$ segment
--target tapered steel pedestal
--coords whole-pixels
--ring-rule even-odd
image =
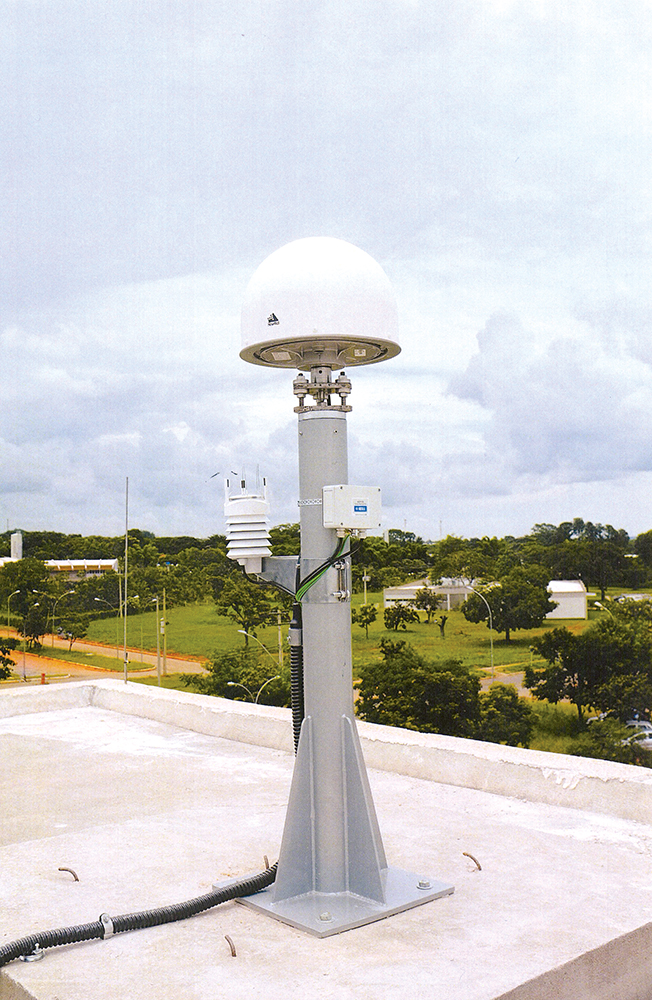
[[[350,567],[345,559],[328,569],[302,600],[305,715],[300,737],[275,883],[268,889],[240,902],[321,937],[344,931],[453,892],[453,886],[422,874],[388,868],[358,737],[353,710],[350,593]],[[298,408],[301,541],[301,579],[305,578],[334,554],[338,541],[336,530],[323,527],[322,487],[347,483],[346,407],[323,404]]]

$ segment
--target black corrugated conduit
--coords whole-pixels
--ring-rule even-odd
[[[32,934],[0,947],[0,968],[18,958],[35,954],[38,950],[90,940],[108,938],[114,934],[151,927],[188,918],[230,900],[243,896],[249,896],[271,885],[276,878],[276,863],[265,871],[185,902],[115,917],[102,914],[99,920],[84,924]]]
[[[301,604],[296,601],[293,605],[293,614],[288,633],[288,638],[290,653],[291,704],[294,747],[295,754],[297,753],[301,727],[304,716],[303,658]]]

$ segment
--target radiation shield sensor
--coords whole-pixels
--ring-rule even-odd
[[[233,491],[229,478],[225,482],[224,514],[227,525],[227,554],[229,558],[238,562],[247,573],[261,573],[263,564],[263,560],[271,555],[268,514],[267,485],[264,478],[261,488],[253,490],[248,489],[244,477]]]

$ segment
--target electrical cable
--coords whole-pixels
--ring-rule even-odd
[[[249,575],[242,564],[240,568],[246,580],[254,585],[275,587],[285,594],[301,600],[305,594],[342,555],[351,556],[357,552],[360,547],[360,541],[346,553],[343,551],[350,536],[344,536],[339,542],[332,556],[313,571],[305,578],[296,584],[296,592],[292,591],[276,581],[258,579]]]
[[[159,925],[188,918],[230,900],[259,892],[273,883],[276,877],[277,863],[264,871],[184,902],[115,917],[102,914],[99,920],[91,922],[29,935],[0,947],[0,967],[22,956],[32,955],[36,950],[100,938],[105,939],[115,934]]]
[[[349,536],[344,536],[338,543],[335,551],[332,556],[313,571],[305,578],[301,582],[297,589],[296,597],[299,601],[302,600],[306,593],[344,553],[344,548],[349,540]]]
[[[239,565],[246,580],[250,583],[261,586],[273,587],[280,590],[285,594],[295,598],[295,593],[276,581],[272,581],[257,579],[248,574],[243,565]]]

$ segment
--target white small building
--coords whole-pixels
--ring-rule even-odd
[[[403,585],[387,588],[383,592],[383,603],[386,608],[398,603],[406,603],[411,602],[415,599],[417,591],[427,587],[443,598],[441,605],[442,610],[449,611],[460,606],[472,592],[467,582],[461,579],[445,578],[440,583],[435,585],[429,584],[427,580],[415,581]]]
[[[588,604],[587,599],[589,595],[584,584],[581,580],[551,580],[547,588],[551,599],[557,603],[557,607],[546,615],[546,619],[588,619]]]
[[[410,583],[384,589],[383,594],[383,607],[387,608],[397,604],[413,602],[416,596],[417,591],[427,586],[427,581],[422,580],[420,581],[414,581]]]
[[[417,591],[428,586],[443,598],[441,609],[449,611],[460,606],[472,592],[473,581],[470,585],[466,579],[442,579],[441,584],[431,585],[425,580],[415,581],[394,587],[386,588],[383,592],[383,603],[386,608],[398,603],[409,603],[414,601]],[[588,593],[582,580],[551,580],[547,588],[552,600],[556,602],[557,607],[545,617],[549,619],[588,619],[588,597],[594,595]]]

